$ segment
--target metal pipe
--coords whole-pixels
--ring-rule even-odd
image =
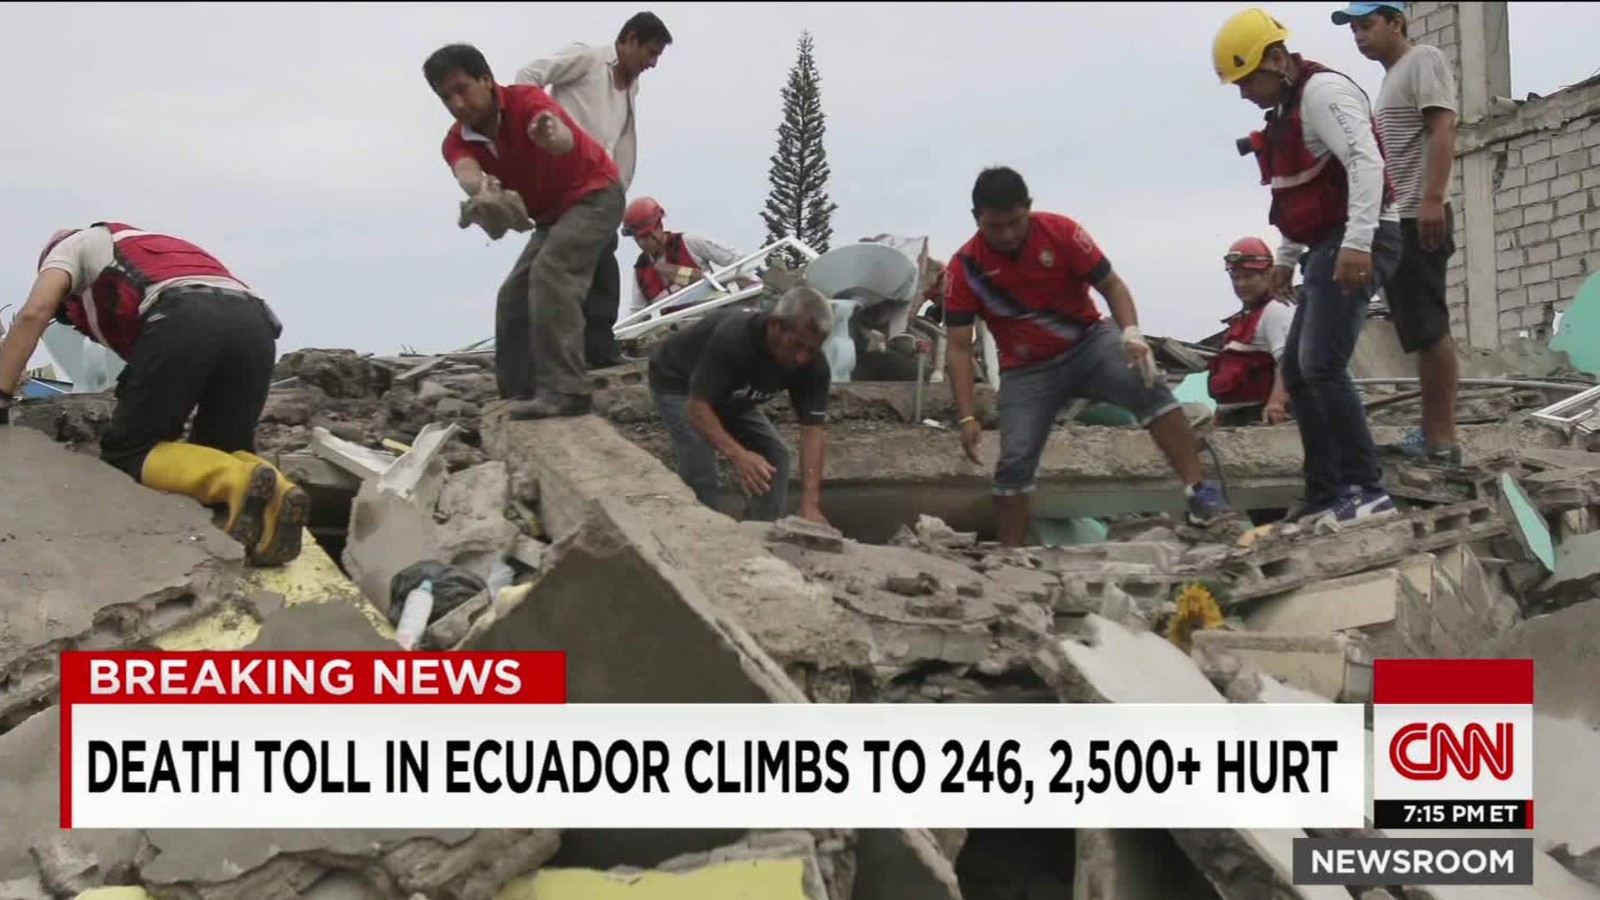
[[[1458,385],[1466,386],[1521,387],[1580,392],[1596,387],[1594,383],[1566,383],[1531,380],[1499,378],[1472,378],[1464,377],[1458,379]],[[1419,384],[1421,379],[1414,377],[1359,378],[1352,381],[1358,385],[1399,384]]]

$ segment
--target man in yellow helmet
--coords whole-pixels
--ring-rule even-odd
[[[1399,221],[1379,139],[1365,93],[1348,77],[1286,49],[1289,30],[1264,10],[1255,7],[1232,16],[1214,40],[1214,68],[1221,82],[1238,86],[1240,96],[1267,111],[1265,129],[1240,142],[1242,153],[1254,152],[1272,196],[1269,219],[1284,239],[1276,254],[1273,281],[1278,293],[1287,293],[1295,264],[1302,266],[1304,300],[1297,304],[1282,362],[1284,382],[1293,401],[1304,450],[1305,497],[1291,518],[1307,525],[1326,519],[1341,524],[1395,513],[1395,503],[1380,486],[1381,472],[1362,403],[1347,368],[1371,298],[1398,266],[1402,247]]]

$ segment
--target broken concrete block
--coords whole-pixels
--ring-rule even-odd
[[[1263,600],[1244,615],[1250,630],[1269,632],[1318,633],[1359,629],[1391,623],[1396,619],[1399,605],[1405,601],[1407,584],[1399,569],[1388,568],[1328,580]]]
[[[57,652],[82,646],[103,649],[125,648],[196,621],[218,607],[225,596],[243,589],[243,548],[214,525],[211,512],[190,498],[149,489],[91,455],[73,452],[31,429],[0,427],[0,582],[0,731],[27,714],[55,689]]]
[[[520,537],[517,527],[505,517],[510,497],[510,480],[503,462],[490,461],[449,475],[444,481],[436,507],[433,541],[440,561],[463,568],[486,580],[495,564],[512,552]]]
[[[1563,542],[1557,550],[1552,573],[1537,589],[1541,597],[1560,601],[1586,599],[1595,595],[1600,587],[1600,533],[1589,533],[1576,536]]]
[[[1207,896],[1211,891],[1202,874],[1190,863],[1167,831],[1159,829],[1101,829],[1081,828],[1076,830],[1076,856],[1072,900],[1164,900]]]
[[[976,542],[976,532],[957,532],[943,521],[935,517],[919,513],[913,532],[917,540],[929,547],[940,549],[960,549],[973,546]]]
[[[1263,673],[1331,700],[1356,700],[1370,695],[1370,664],[1361,659],[1350,639],[1342,634],[1290,634],[1211,630],[1203,630],[1192,635],[1196,650],[1203,654],[1229,653],[1253,664]]]
[[[312,430],[311,450],[315,455],[365,481],[379,477],[392,466],[398,457],[386,451],[375,450],[336,436],[325,427],[315,426]]]
[[[1087,633],[1084,639],[1070,637],[1049,642],[1032,659],[1036,673],[1056,690],[1062,702],[1219,702],[1219,693],[1184,653],[1156,633],[1137,634],[1093,613],[1082,620]]]
[[[1514,526],[1511,531],[1531,556],[1541,562],[1547,570],[1555,570],[1555,549],[1548,525],[1540,512],[1510,473],[1502,473],[1500,483],[1503,500],[1509,508]]]
[[[814,550],[837,553],[843,551],[844,543],[843,535],[836,529],[807,520],[797,516],[787,516],[774,523],[771,529],[769,539],[774,541],[788,543]]]

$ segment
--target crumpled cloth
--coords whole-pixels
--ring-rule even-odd
[[[485,189],[478,194],[461,200],[458,226],[463,229],[477,223],[494,241],[500,239],[507,231],[528,232],[535,226],[528,215],[521,195],[514,191],[501,189]]]

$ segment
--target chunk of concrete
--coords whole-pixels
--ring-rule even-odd
[[[1556,551],[1553,573],[1539,587],[1539,593],[1546,597],[1570,600],[1590,599],[1600,592],[1600,533],[1588,533],[1572,536],[1563,541]]]
[[[1195,900],[1216,896],[1204,876],[1190,863],[1167,831],[1158,829],[1103,829],[1081,828],[1076,830],[1076,859],[1072,900],[1169,900],[1173,898],[1191,898]]]
[[[364,481],[377,478],[390,468],[398,458],[395,454],[366,447],[336,436],[325,427],[316,426],[312,428],[311,451],[316,456]]]
[[[520,535],[516,525],[507,519],[506,510],[510,497],[510,479],[503,462],[492,460],[447,476],[440,492],[435,514],[434,544],[440,561],[468,570],[486,580],[495,563],[510,555]]]
[[[0,427],[0,586],[0,728],[54,691],[57,651],[79,647],[110,649],[132,646],[204,616],[237,587],[243,572],[243,548],[216,527],[209,512],[190,498],[149,489],[92,456],[71,451],[32,429]]]
[[[650,702],[808,702],[787,670],[849,674],[870,664],[870,629],[788,565],[770,554],[761,536],[700,504],[680,478],[596,416],[514,423],[490,416],[484,423],[485,444],[492,457],[505,460],[513,482],[536,485],[540,519],[557,544],[523,603],[477,622],[462,646],[477,649],[563,649],[569,653],[569,699]],[[926,830],[867,830],[859,833],[856,900],[960,898],[954,871]],[[569,832],[558,865],[603,869],[617,864],[650,865],[674,855],[712,848],[739,838],[729,831],[585,830]]]
[[[1400,604],[1404,601],[1408,584],[1398,568],[1387,568],[1325,581],[1263,600],[1245,615],[1245,621],[1250,630],[1266,632],[1320,633],[1344,631],[1392,623],[1397,616]]]
[[[1292,634],[1215,630],[1201,630],[1192,635],[1195,651],[1202,653],[1228,653],[1249,661],[1265,674],[1330,700],[1358,701],[1370,697],[1371,663],[1362,660],[1348,637],[1337,633]]]
[[[1070,637],[1052,642],[1039,650],[1033,658],[1035,671],[1057,691],[1063,702],[1173,703],[1178,702],[1216,703],[1224,699],[1184,652],[1153,632],[1136,633],[1096,614],[1084,616],[1085,638]]]

